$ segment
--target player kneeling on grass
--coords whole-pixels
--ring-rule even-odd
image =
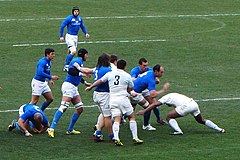
[[[194,116],[195,120],[199,123],[207,126],[211,128],[220,132],[221,133],[225,133],[225,130],[222,128],[220,128],[215,124],[211,121],[203,118],[200,112],[198,104],[193,100],[193,99],[181,94],[177,93],[169,93],[161,98],[156,102],[152,104],[145,109],[140,111],[136,114],[141,115],[145,112],[152,109],[152,108],[165,104],[169,106],[173,106],[174,108],[173,110],[168,113],[166,118],[169,124],[174,130],[173,135],[183,135],[183,132],[178,125],[177,121],[174,119],[185,116],[190,113],[190,114]]]
[[[19,110],[19,117],[18,121],[13,120],[9,126],[8,127],[9,131],[11,131],[16,128],[18,128],[18,130],[23,132],[27,137],[32,136],[32,135],[29,131],[33,132],[34,133],[42,133],[46,131],[49,126],[50,126],[47,118],[43,111],[37,106],[33,104],[25,104],[21,106]]]
[[[93,87],[101,85],[103,83],[108,81],[109,88],[110,92],[109,105],[110,105],[111,113],[114,118],[114,122],[112,127],[114,136],[115,145],[117,146],[121,146],[124,144],[120,141],[119,136],[121,118],[123,114],[126,114],[130,122],[130,129],[132,133],[133,141],[136,144],[141,144],[144,142],[138,138],[137,133],[137,124],[134,115],[133,108],[128,97],[130,92],[133,88],[133,83],[130,75],[126,72],[125,73],[126,68],[126,64],[127,64],[125,60],[119,60],[117,63],[117,70],[115,71],[107,72],[103,77],[96,81],[90,86],[85,89],[90,91]]]

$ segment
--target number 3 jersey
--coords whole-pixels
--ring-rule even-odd
[[[133,83],[130,74],[129,74],[123,70],[119,69],[115,70],[117,71],[112,71],[105,74],[101,79],[104,82],[108,81],[109,85],[110,93],[110,97],[123,96],[127,96],[130,94],[127,92],[127,88],[133,88]]]

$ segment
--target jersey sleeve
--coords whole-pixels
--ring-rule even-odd
[[[155,80],[153,81],[154,80],[149,80],[148,83],[148,87],[147,87],[149,91],[154,90],[156,90],[156,84]]]
[[[83,33],[86,35],[87,34],[87,30],[84,24],[84,22],[82,18],[81,19],[81,23],[80,28],[81,28]]]
[[[60,28],[60,37],[63,37],[64,31],[65,26],[66,27],[69,22],[69,17],[68,17],[65,19],[64,20],[61,25]]]
[[[22,114],[20,118],[24,120],[24,122],[32,116],[31,112],[32,113],[33,112],[27,111],[23,114]]]
[[[44,68],[46,64],[42,62],[40,62],[37,68],[37,74],[42,77],[47,78],[50,80],[52,79],[51,75],[44,72]]]
[[[107,72],[101,79],[104,83],[105,82],[108,80],[108,76],[109,76],[111,72]]]

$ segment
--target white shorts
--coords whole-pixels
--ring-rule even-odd
[[[147,89],[143,90],[142,93],[143,97],[151,96],[150,95],[150,91]]]
[[[75,97],[79,95],[78,88],[72,84],[68,82],[64,82],[62,85],[62,89],[61,87],[62,92],[62,96],[68,97],[71,98]]]
[[[19,117],[21,117],[24,113],[23,109],[26,104],[25,104],[21,106],[20,105],[19,112]]]
[[[122,97],[118,96],[120,97],[110,97],[110,102],[109,102],[111,109],[112,117],[121,116],[124,114],[126,114],[128,116],[133,113],[133,108],[128,97]]]
[[[48,87],[48,83],[46,80],[45,82],[39,81],[33,78],[31,83],[32,91],[32,95],[40,96],[45,93],[50,92],[51,92],[51,90],[49,86]]]
[[[131,104],[136,105],[142,101],[144,100],[144,98],[142,94],[141,93],[137,93],[139,94],[135,97],[130,96],[130,100]]]
[[[103,115],[104,117],[108,117],[111,116],[111,110],[109,104],[109,100],[110,96],[108,92],[100,92],[94,91],[93,95],[93,99],[96,104],[97,104],[100,111]]]
[[[175,109],[178,114],[182,116],[185,116],[190,113],[190,114],[194,116],[194,117],[200,114],[200,111],[197,103],[193,100],[187,104],[181,106],[177,106]]]
[[[71,52],[76,51],[78,41],[78,37],[79,36],[75,35],[66,34],[65,39],[66,43],[68,47]]]

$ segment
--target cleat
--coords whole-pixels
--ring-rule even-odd
[[[134,138],[136,139],[133,139],[133,143],[136,144],[142,144],[143,142],[144,141],[138,138]]]
[[[63,69],[64,72],[68,72],[68,71],[69,67],[68,69],[69,65],[65,65]]]
[[[97,130],[97,126],[96,124],[93,128],[94,132],[95,131]]]
[[[9,124],[8,129],[10,131],[11,131],[16,128],[15,123],[17,121],[14,120]]]
[[[181,131],[176,131],[172,133],[169,134],[174,135],[183,135],[183,132]]]
[[[159,125],[167,125],[169,124],[165,121],[161,119],[156,121],[158,122],[156,123],[159,123]]]
[[[77,131],[73,129],[72,131],[66,131],[66,135],[77,135],[81,133],[80,131]]]
[[[123,144],[120,140],[120,139],[116,140],[114,142],[116,146],[123,146]]]
[[[100,142],[104,141],[102,133],[101,135],[95,135],[94,138],[95,143],[96,142]]]
[[[149,124],[146,126],[143,125],[142,128],[143,130],[154,131],[157,129],[155,128]]]
[[[48,135],[50,138],[54,138],[54,129],[48,128],[47,131]]]
[[[219,132],[221,133],[225,133],[225,130],[223,129]]]

